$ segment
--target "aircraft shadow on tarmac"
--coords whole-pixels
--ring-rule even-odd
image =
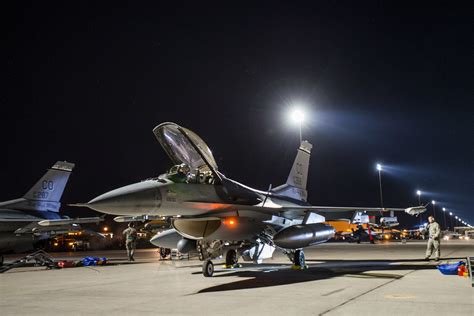
[[[237,277],[245,279],[229,283],[214,286],[199,290],[196,294],[214,292],[259,288],[278,286],[328,279],[340,276],[344,276],[362,278],[370,278],[397,279],[402,278],[405,274],[387,273],[382,273],[377,271],[425,270],[436,269],[436,264],[427,262],[420,260],[409,259],[410,260],[331,260],[317,261],[321,264],[311,264],[306,270],[292,270],[289,265],[281,265],[263,264],[256,267],[254,266],[245,266],[241,269],[221,270],[216,269],[214,278],[220,278]],[[399,264],[402,262],[414,262],[409,264]],[[200,274],[200,272],[195,272],[192,274]],[[306,260],[309,262],[317,260]]]

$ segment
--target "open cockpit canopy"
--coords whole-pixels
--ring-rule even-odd
[[[171,122],[167,122],[158,125],[152,130],[155,136],[172,161],[175,165],[186,164],[193,171],[197,169],[202,173],[211,172],[216,175],[218,168],[211,151],[205,142],[196,134],[190,130]]]

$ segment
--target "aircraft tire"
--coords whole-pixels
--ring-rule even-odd
[[[206,260],[203,264],[202,269],[203,275],[206,277],[212,277],[214,272],[214,266],[211,260]]]
[[[234,266],[236,263],[237,265],[238,259],[236,250],[232,249],[229,249],[226,254],[226,266]]]
[[[301,249],[297,250],[296,250],[294,254],[294,265],[302,267],[306,266],[305,265],[305,255],[303,250]]]

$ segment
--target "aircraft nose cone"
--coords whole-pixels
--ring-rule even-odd
[[[138,214],[140,215],[150,213],[158,210],[161,204],[161,195],[159,189],[159,185],[154,181],[144,181],[113,190],[103,194],[93,199],[87,203],[87,206],[97,211],[108,214],[117,215],[131,215]]]

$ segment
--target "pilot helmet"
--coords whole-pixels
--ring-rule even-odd
[[[180,172],[184,174],[188,174],[190,172],[190,168],[187,164],[183,163],[179,166],[178,171],[179,172]]]

